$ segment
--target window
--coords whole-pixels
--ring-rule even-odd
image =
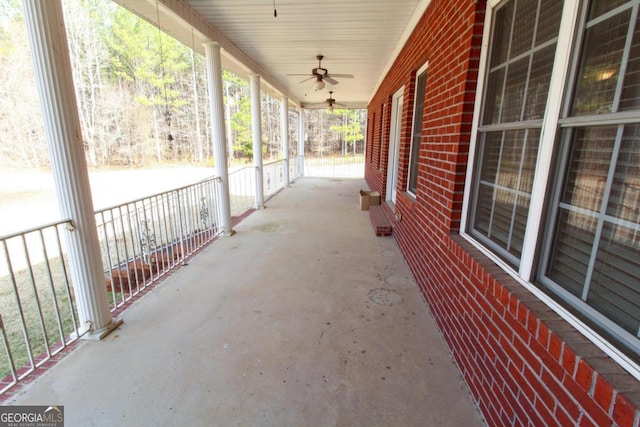
[[[414,109],[412,133],[409,168],[409,178],[407,190],[413,195],[417,195],[418,166],[419,162],[423,120],[425,94],[427,73],[425,65],[417,74],[415,86]]]
[[[640,324],[640,46],[640,29],[637,2],[615,2],[593,1],[586,13],[580,56],[576,58],[577,70],[574,76],[573,91],[568,93],[561,125],[559,151],[559,178],[552,206],[553,227],[547,235],[547,252],[540,281],[552,289],[567,293],[566,299],[602,316],[613,324],[612,333],[624,337],[624,332],[636,338],[632,344],[639,350]]]
[[[498,253],[515,268],[519,265],[528,213],[543,117],[547,101],[563,3],[556,0],[518,0],[508,2],[496,11],[487,74],[486,92],[478,138],[477,175],[472,206],[473,216],[471,234]]]
[[[564,2],[555,0],[503,0],[490,12],[491,38],[486,58],[482,102],[475,141],[472,179],[470,183],[465,230],[472,238],[506,262],[522,279],[549,290],[563,303],[576,309],[624,348],[640,356],[640,0],[583,0],[575,7],[564,7]],[[544,206],[532,206],[533,194],[541,194]],[[524,256],[525,248],[531,248],[532,256]],[[550,89],[556,81],[558,90]],[[531,215],[536,208],[541,214]]]

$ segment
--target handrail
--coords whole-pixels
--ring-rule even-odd
[[[99,213],[99,212],[108,210],[113,209],[126,204],[131,204],[142,201],[144,199],[156,197],[169,192],[183,190],[195,184],[192,184],[187,185],[170,189],[156,193],[136,199],[129,200],[122,203],[106,207],[95,211],[95,213]],[[221,177],[214,175],[210,176],[210,177],[199,180],[196,184],[202,183],[211,180],[220,180]]]
[[[64,224],[66,223],[73,227],[73,223],[71,219],[63,219],[37,226],[32,227],[27,229],[12,233],[6,235],[0,236],[0,240],[5,240],[14,238],[22,235],[27,234],[38,231],[38,230],[55,226]]]
[[[66,253],[61,235],[64,230],[72,230],[74,226],[72,219],[63,219],[0,237],[0,339],[0,367],[1,394],[19,382],[79,338],[78,314],[73,301],[73,288],[67,268]],[[192,184],[179,187],[97,210],[95,214],[105,276],[112,311],[120,310],[129,301],[151,286],[171,270],[184,264],[187,259],[218,236],[218,184],[223,178],[213,175]],[[300,159],[304,161],[305,176],[363,176],[364,157],[337,160],[328,158],[319,160],[296,156],[289,159],[278,159],[262,164],[266,197],[270,197],[288,185],[284,180],[284,167],[289,168],[289,180],[293,181],[302,175]],[[239,216],[255,204],[256,166],[249,165],[231,171],[228,176],[232,213]]]

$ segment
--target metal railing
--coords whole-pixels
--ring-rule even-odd
[[[304,176],[309,177],[345,178],[364,178],[364,155],[350,155],[347,156],[313,157],[305,156],[305,169]]]
[[[262,164],[263,166],[263,187],[265,200],[285,187],[284,172],[285,167],[287,167],[287,162],[283,159]]]
[[[255,192],[256,170],[255,166],[246,166],[229,173],[229,187],[231,210],[231,216],[239,216],[255,206]]]
[[[79,323],[68,266],[65,245],[61,236],[71,224],[70,220],[63,221],[0,237],[0,327],[2,347],[0,351],[0,394],[12,387],[79,338]],[[136,200],[96,212],[96,221],[111,311],[115,311],[171,270],[183,264],[187,258],[219,235],[217,180],[210,178],[194,184]]]
[[[102,245],[103,264],[105,268],[106,283],[110,296],[111,311],[114,311],[172,269],[184,263],[185,259],[219,235],[217,204],[218,200],[216,178],[211,178],[192,185],[157,194],[96,212],[96,220],[99,238]]]
[[[63,350],[80,336],[77,312],[73,300],[73,296],[65,252],[60,237],[71,224],[69,219],[54,223],[1,237],[0,238],[0,322],[2,348],[0,352],[0,393],[4,392]]]
[[[67,266],[66,251],[60,237],[71,224],[70,219],[0,237],[0,327],[2,346],[0,350],[0,394],[19,382],[79,338],[79,326],[77,310],[73,298],[73,289]],[[185,263],[186,259],[219,235],[217,178],[210,178],[195,184],[156,194],[109,208],[96,211],[95,216],[111,310],[116,311],[171,270]],[[306,158],[304,162],[306,175],[324,177],[362,177],[364,172],[364,156],[342,157]],[[230,172],[229,187],[232,215],[240,215],[253,207],[255,202],[256,169],[252,165]],[[266,199],[286,187],[284,169],[289,167],[289,180],[293,181],[301,176],[299,156],[265,163],[263,173],[264,194]]]
[[[302,172],[301,165],[303,160],[304,160],[302,156],[294,156],[289,159],[289,178],[291,183],[297,179],[302,176]]]

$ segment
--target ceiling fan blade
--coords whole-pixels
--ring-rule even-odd
[[[337,85],[339,82],[334,79],[333,78],[328,76],[324,76],[323,80],[333,85]]]
[[[286,76],[311,76],[310,74],[306,73],[302,73],[298,74],[286,74]]]
[[[348,105],[336,102],[332,103],[337,106],[347,107],[346,106]]]
[[[330,77],[343,78],[354,78],[354,75],[350,74],[330,74]]]
[[[299,83],[303,83],[317,78],[313,76],[311,77],[309,77],[299,82]]]

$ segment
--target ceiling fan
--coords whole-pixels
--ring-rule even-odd
[[[334,99],[332,95],[334,91],[329,91],[329,98],[327,98],[324,102],[307,104],[305,105],[309,106],[313,106],[322,105],[326,104],[328,109],[333,110],[335,106],[344,107],[346,107],[346,104],[342,104],[337,102],[336,99]]]
[[[301,81],[298,83],[303,83],[315,79],[314,88],[316,90],[322,90],[325,86],[325,82],[326,82],[332,85],[335,85],[339,83],[335,78],[351,78],[355,77],[351,74],[330,74],[327,69],[321,66],[321,62],[324,57],[323,55],[317,55],[316,57],[318,60],[318,67],[312,69],[311,74],[288,74],[288,76],[308,76],[308,78]]]

